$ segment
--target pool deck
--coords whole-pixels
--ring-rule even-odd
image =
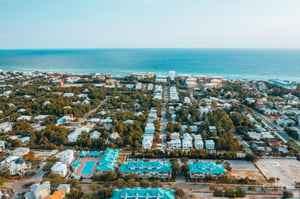
[[[75,176],[80,176],[84,178],[88,178],[92,177],[95,171],[95,169],[97,165],[98,161],[99,162],[101,158],[101,156],[97,157],[87,157],[77,158],[76,161],[80,162],[80,164],[75,170],[72,175]],[[94,166],[93,164],[92,173],[90,174],[83,174],[81,173],[86,165],[86,162],[95,162]]]

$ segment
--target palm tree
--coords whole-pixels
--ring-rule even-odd
[[[278,183],[280,180],[280,178],[278,176],[276,179],[277,183],[277,187],[278,187]]]

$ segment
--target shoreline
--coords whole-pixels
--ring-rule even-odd
[[[259,77],[255,75],[248,75],[232,74],[232,75],[216,73],[212,74],[213,73],[196,73],[190,72],[182,73],[175,71],[176,72],[176,76],[181,74],[185,74],[193,76],[197,75],[201,75],[209,77],[212,76],[220,76],[224,78],[224,80],[239,80],[260,81],[267,81],[271,79],[274,79],[284,81],[288,81],[293,82],[299,84],[300,82],[300,77],[280,78],[275,76],[271,76]],[[84,72],[86,73],[78,72],[74,72],[70,71],[66,72],[60,71],[45,71],[41,70],[37,71],[27,70],[1,70],[0,68],[1,72],[10,72],[31,73],[37,72],[42,73],[54,73],[66,75],[76,75],[81,76],[85,75],[104,74],[102,75],[110,74],[113,76],[117,77],[119,76],[124,77],[129,76],[133,73],[139,73],[141,74],[149,72],[153,72],[153,75],[168,75],[168,71],[163,72],[143,71],[137,71],[117,72],[113,73],[109,72]]]

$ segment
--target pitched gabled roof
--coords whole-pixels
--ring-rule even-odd
[[[199,161],[201,162],[194,163],[190,163],[188,164],[190,173],[191,172],[200,173],[220,174],[227,172],[222,164],[217,164],[210,162],[205,162]]]
[[[174,190],[172,189],[167,190],[160,188],[145,188],[147,189],[137,188],[132,189],[128,188],[127,188],[119,190],[117,189],[114,190],[113,195],[111,198],[112,199],[126,198],[129,199],[140,199],[144,198],[153,199],[175,199],[174,192]]]

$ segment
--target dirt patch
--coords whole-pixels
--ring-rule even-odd
[[[239,178],[245,178],[247,177],[252,180],[256,180],[257,183],[261,184],[265,183],[265,179],[264,178],[259,172],[260,171],[248,170],[233,170],[230,172],[230,176],[231,176],[238,179]]]
[[[273,177],[275,178],[279,178],[278,185],[280,186],[284,186],[288,187],[290,186],[294,186],[294,185],[296,181],[300,181],[300,162],[296,160],[286,159],[263,159],[261,160],[260,160],[256,163],[259,168],[264,174],[267,178]]]

